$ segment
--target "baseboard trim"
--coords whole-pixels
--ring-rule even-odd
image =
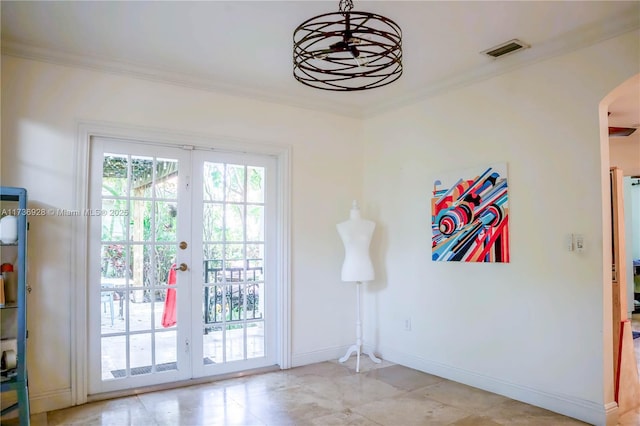
[[[603,405],[587,400],[540,390],[480,374],[412,355],[392,349],[382,347],[380,351],[385,360],[454,381],[487,391],[542,408],[598,426],[610,425],[609,418],[617,417],[617,404],[613,407],[609,404]]]
[[[611,402],[607,404],[606,403],[605,408],[606,426],[617,426],[619,418],[619,408],[617,402]]]
[[[296,353],[292,354],[292,367],[297,367],[305,365],[323,362],[331,360],[336,360],[345,355],[350,345],[345,345],[347,346],[332,347],[314,351],[302,353]]]
[[[31,414],[43,413],[72,406],[72,401],[71,388],[64,389],[56,390],[36,394],[30,393],[30,410]]]

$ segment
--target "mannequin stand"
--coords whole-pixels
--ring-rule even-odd
[[[338,361],[342,363],[349,359],[355,351],[357,355],[356,368],[356,372],[360,372],[360,357],[361,353],[369,356],[374,363],[381,363],[381,360],[375,356],[372,352],[365,352],[363,348],[362,335],[362,326],[360,310],[360,297],[361,289],[360,289],[362,282],[358,281],[356,284],[357,293],[356,324],[356,344],[349,347],[346,354]]]

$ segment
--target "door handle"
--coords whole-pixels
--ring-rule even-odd
[[[180,265],[173,268],[174,270],[187,271],[188,267],[189,266],[185,263],[181,263]]]

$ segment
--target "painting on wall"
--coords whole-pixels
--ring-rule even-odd
[[[431,203],[432,211],[432,260],[437,261],[488,262],[509,262],[509,216],[507,166],[505,162],[485,167],[447,174],[434,181],[433,196]]]

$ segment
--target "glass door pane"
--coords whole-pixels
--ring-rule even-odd
[[[172,370],[177,370],[177,351],[175,327],[178,294],[175,267],[176,252],[178,161],[154,156],[139,156],[105,153],[103,162],[102,199],[103,210],[109,213],[102,216],[101,291],[102,322],[101,327],[102,379],[107,380]]]
[[[274,281],[268,279],[266,257],[268,218],[269,207],[268,188],[271,183],[267,181],[269,167],[272,163],[245,157],[216,155],[204,152],[194,163],[194,174],[198,174],[201,180],[194,182],[194,191],[201,191],[201,203],[199,208],[194,203],[194,223],[202,223],[202,227],[197,229],[193,242],[201,248],[194,255],[194,263],[202,266],[202,275],[194,273],[194,278],[202,277],[199,284],[201,300],[197,302],[198,316],[193,319],[201,324],[198,351],[194,351],[193,363],[196,376],[231,371],[236,371],[262,364],[270,366],[275,358],[266,356],[271,336],[265,333],[275,321],[265,307],[274,303]]]
[[[99,312],[99,332],[90,339],[100,367],[100,380],[92,379],[90,387],[95,392],[123,389],[133,386],[153,384],[190,377],[190,369],[183,354],[185,345],[188,346],[189,314],[184,317],[180,328],[178,319],[184,303],[189,307],[190,295],[188,290],[189,280],[175,269],[187,257],[178,247],[183,218],[181,216],[190,203],[180,198],[181,176],[180,168],[185,164],[191,167],[181,150],[174,148],[141,146],[107,139],[96,145],[103,148],[100,159],[94,161],[101,171],[99,178],[100,192],[91,196],[92,203],[102,206],[92,219],[92,230],[100,230],[100,248],[96,264],[99,271],[92,280],[100,297],[91,299],[90,313]]]
[[[275,255],[275,159],[270,157],[226,154],[98,138],[92,140],[90,206],[98,206],[89,221],[89,317],[90,321],[89,352],[89,393],[93,394],[242,370],[275,364]]]

